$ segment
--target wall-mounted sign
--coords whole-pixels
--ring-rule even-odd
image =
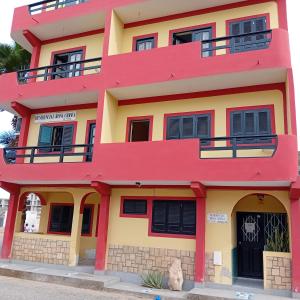
[[[207,219],[209,223],[224,224],[228,223],[228,216],[227,214],[217,213],[210,213],[207,215]]]
[[[56,112],[54,113],[36,114],[34,117],[34,122],[37,123],[46,123],[61,122],[65,122],[72,121],[76,120],[76,112]]]

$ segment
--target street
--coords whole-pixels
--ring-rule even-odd
[[[38,282],[7,277],[0,276],[0,299],[3,300],[72,300],[135,300],[144,299],[139,297],[129,296],[122,294],[104,292],[81,289],[59,285]]]

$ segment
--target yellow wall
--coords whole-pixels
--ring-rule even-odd
[[[114,10],[112,13],[111,26],[110,34],[109,49],[109,55],[113,55],[117,54],[122,53],[122,44],[124,28],[124,25]]]
[[[77,115],[76,116],[77,127],[76,132],[75,144],[86,144],[86,136],[87,120],[96,120],[96,108],[94,109],[85,109],[76,111]],[[38,146],[39,131],[42,124],[35,123],[34,120],[35,115],[32,115],[31,118],[27,143],[27,146]],[[34,162],[58,162],[60,158],[56,157],[51,158],[36,158]],[[83,157],[80,156],[76,157],[65,157],[65,162],[71,162],[82,161]],[[83,152],[84,148],[77,148],[74,152]],[[51,125],[51,123],[47,123],[46,125]]]
[[[287,115],[288,131],[289,134],[293,133],[292,132],[291,116],[290,97],[290,84],[288,76],[285,84],[286,88],[286,101]]]
[[[175,113],[211,110],[215,110],[215,136],[226,136],[226,109],[231,108],[245,106],[268,105],[273,104],[275,105],[276,134],[284,134],[283,97],[280,91],[275,90],[273,91],[268,91],[230,95],[192,99],[187,99],[154,103],[120,106],[117,107],[115,100],[111,101],[107,96],[103,115],[102,138],[102,143],[119,142],[125,142],[126,132],[127,118],[132,117],[149,115],[153,115],[153,141],[163,140],[164,114]]]
[[[169,40],[169,31],[186,27],[194,26],[216,22],[216,36],[221,37],[226,36],[226,20],[227,20],[261,14],[270,13],[270,25],[271,29],[278,28],[278,13],[276,1],[270,1],[270,2],[254,5],[222,11],[173,20],[131,28],[124,29],[123,40],[118,41],[122,44],[122,53],[131,52],[132,50],[132,41],[134,36],[137,36],[154,33],[158,32],[158,47],[168,46]]]

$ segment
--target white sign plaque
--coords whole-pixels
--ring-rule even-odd
[[[211,223],[220,224],[224,224],[228,223],[228,216],[227,214],[219,213],[209,213],[207,217],[208,222]]]
[[[62,122],[72,121],[76,120],[76,112],[72,111],[67,111],[69,112],[59,112],[40,114],[36,114],[34,117],[34,122],[37,123],[43,123]]]
[[[245,223],[245,229],[247,233],[254,233],[255,231],[255,225],[257,224],[253,223]]]

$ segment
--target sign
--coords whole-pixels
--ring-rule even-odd
[[[215,213],[209,213],[207,217],[207,219],[209,223],[224,224],[228,223],[228,216],[227,214]]]
[[[63,122],[72,121],[76,120],[76,112],[56,112],[54,113],[36,114],[34,117],[34,122],[37,123],[44,123],[59,122]]]
[[[246,233],[254,233],[255,231],[255,225],[257,224],[253,223],[245,223],[245,229]]]

